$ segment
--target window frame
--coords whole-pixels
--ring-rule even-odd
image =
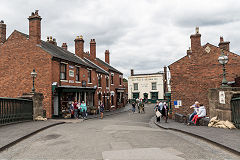
[[[78,82],[80,82],[80,67],[76,66],[76,75],[75,80]]]
[[[60,80],[67,80],[67,64],[64,63],[60,63],[60,76]],[[64,66],[64,71],[62,71],[62,66]],[[64,74],[64,78],[63,79],[61,75]]]
[[[91,84],[92,83],[92,70],[91,69],[88,69],[88,84]],[[91,73],[89,74],[89,73]],[[89,75],[90,75],[90,76]]]
[[[156,82],[152,82],[152,90],[157,90],[157,83]],[[153,84],[155,84],[155,88],[153,88]]]
[[[138,83],[133,83],[133,87],[134,91],[138,91]],[[135,84],[137,87],[135,89]]]

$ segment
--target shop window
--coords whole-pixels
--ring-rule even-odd
[[[91,70],[88,70],[88,83],[89,83],[93,82],[91,80]]]
[[[109,85],[109,77],[106,77],[106,86],[108,89]]]
[[[114,97],[115,96],[111,95],[111,104],[113,107],[114,103]]]
[[[114,76],[115,75],[111,74],[111,84],[114,84],[114,79],[113,81]]]
[[[122,78],[120,76],[119,81],[120,79],[120,85],[122,85]]]
[[[134,90],[138,90],[138,83],[134,83]]]
[[[66,80],[66,64],[61,63],[60,66],[60,80]]]
[[[101,75],[99,75],[98,78],[98,87],[101,87]]]
[[[78,67],[76,67],[76,81],[80,81],[80,68]]]
[[[152,90],[157,90],[157,86],[155,81],[153,84],[152,82]]]

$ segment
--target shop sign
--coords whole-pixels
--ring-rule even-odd
[[[70,69],[74,69],[74,66],[70,65],[69,66]]]
[[[219,103],[221,104],[225,104],[225,92],[223,91],[219,91]]]
[[[177,100],[175,101],[174,102],[174,107],[176,108],[180,108],[178,107],[182,106],[182,101],[181,100]]]
[[[74,83],[74,80],[69,80],[69,83]]]
[[[69,70],[69,77],[74,77],[74,70]]]

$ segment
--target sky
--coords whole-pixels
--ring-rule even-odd
[[[124,78],[130,76],[130,69],[134,69],[134,73],[154,73],[163,70],[163,67],[171,64],[186,55],[186,51],[190,46],[190,35],[195,33],[195,27],[198,26],[200,30],[202,46],[208,42],[214,45],[218,45],[220,36],[223,36],[225,41],[230,41],[230,51],[239,54],[240,44],[240,0],[141,0],[10,0],[0,0],[0,20],[4,20],[7,25],[7,38],[15,29],[28,34],[28,18],[32,12],[39,9],[39,14],[42,18],[41,25],[42,40],[46,40],[47,36],[53,36],[60,47],[64,41],[68,46],[68,50],[74,53],[74,40],[77,36],[82,35],[85,42],[85,51],[89,51],[89,45],[90,39],[95,39],[97,44],[97,57],[104,59],[104,53],[107,48],[110,52],[110,64],[124,74]]]

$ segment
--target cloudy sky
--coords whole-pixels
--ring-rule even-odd
[[[195,32],[195,27],[199,25],[202,36],[202,45],[208,42],[218,46],[220,36],[223,36],[225,41],[230,41],[230,50],[239,54],[240,44],[240,0],[173,0],[169,1],[165,0],[40,0],[1,0],[0,11],[0,19],[4,20],[7,25],[7,36],[9,36],[15,29],[28,34],[28,17],[35,9],[39,9],[39,13],[42,18],[42,40],[46,40],[46,36],[52,36],[57,39],[58,46],[65,42],[67,43],[70,51],[74,53],[74,40],[76,36],[83,35],[85,42],[85,51],[89,51],[89,45],[90,39],[95,38],[97,45],[97,56],[104,60],[104,50],[110,49],[110,61],[111,65],[123,72],[125,77],[129,76],[131,67],[135,70],[135,73],[150,73],[162,70],[163,66],[167,66],[182,57],[186,55],[186,51],[190,45],[190,35]]]

